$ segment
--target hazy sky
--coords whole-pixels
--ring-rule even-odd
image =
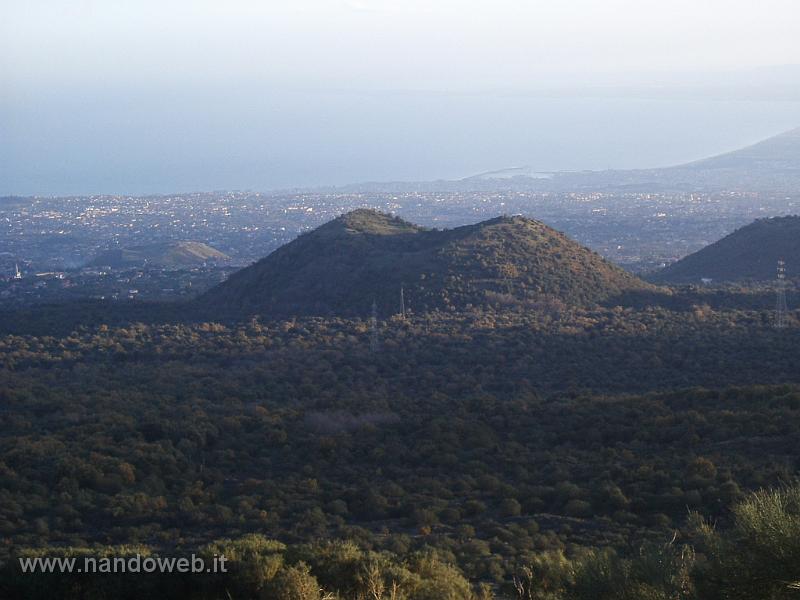
[[[268,188],[374,179],[404,179],[467,176],[473,171],[530,163],[541,169],[646,166],[695,158],[800,125],[800,35],[800,5],[794,0],[605,0],[485,0],[301,0],[227,1],[179,0],[84,1],[0,0],[0,193],[136,192],[218,188]]]

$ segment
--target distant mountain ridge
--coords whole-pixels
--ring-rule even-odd
[[[623,170],[539,173],[508,176],[515,170],[501,171],[494,181],[511,181],[518,185],[531,185],[535,187],[580,189],[585,188],[599,189],[620,187],[655,191],[664,189],[695,190],[727,189],[770,190],[791,190],[800,186],[800,128],[796,128],[741,149],[689,163],[664,168]],[[491,174],[476,176],[479,180],[492,180]]]
[[[800,186],[800,128],[796,128],[740,149],[688,163],[663,168],[592,171],[543,171],[531,166],[495,170],[456,180],[442,180],[423,182],[367,182],[334,188],[338,191],[378,192],[501,191],[567,192],[582,191],[682,192],[745,191],[796,191]]]
[[[200,298],[199,303],[214,310],[286,316],[303,315],[368,315],[374,299],[382,316],[400,313],[401,287],[406,307],[418,312],[463,309],[473,306],[554,300],[568,304],[592,304],[631,290],[651,289],[651,286],[545,225],[525,217],[500,217],[476,224],[448,230],[427,229],[386,214],[360,208],[299,237],[253,265],[238,272]]]
[[[787,216],[759,220],[739,229],[722,239],[666,267],[652,276],[652,280],[661,283],[700,283],[703,278],[718,281],[761,280],[759,281],[775,280],[778,259],[787,262],[787,274],[791,279],[800,276],[800,216]]]
[[[222,263],[231,260],[229,256],[210,246],[200,242],[184,241],[155,243],[122,248],[115,248],[104,251],[90,261],[89,266],[109,266],[116,268],[150,265],[168,268],[176,268],[198,266],[208,262]]]
[[[762,168],[794,174],[800,173],[800,128],[796,128],[741,149],[674,167],[676,169],[693,169],[697,170],[712,169],[727,169]]]

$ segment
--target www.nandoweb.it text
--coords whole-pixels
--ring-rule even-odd
[[[119,557],[19,557],[20,570],[25,573],[138,573],[227,573],[226,557],[222,555],[215,555],[211,558],[193,555],[186,557],[174,557],[144,556],[136,554],[131,556]]]

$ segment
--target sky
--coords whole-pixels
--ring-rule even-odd
[[[646,167],[673,164],[737,147],[800,125],[800,7],[795,0],[661,0],[559,0],[296,0],[228,1],[185,0],[1,0],[0,9],[0,194],[160,193],[215,189],[270,189],[376,180],[413,180],[463,177],[482,171],[526,164],[542,170]]]

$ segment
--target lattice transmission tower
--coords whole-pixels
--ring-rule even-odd
[[[788,311],[786,299],[786,276],[785,261],[779,259],[777,269],[776,298],[776,313],[775,326],[779,329],[786,327],[787,323]]]

